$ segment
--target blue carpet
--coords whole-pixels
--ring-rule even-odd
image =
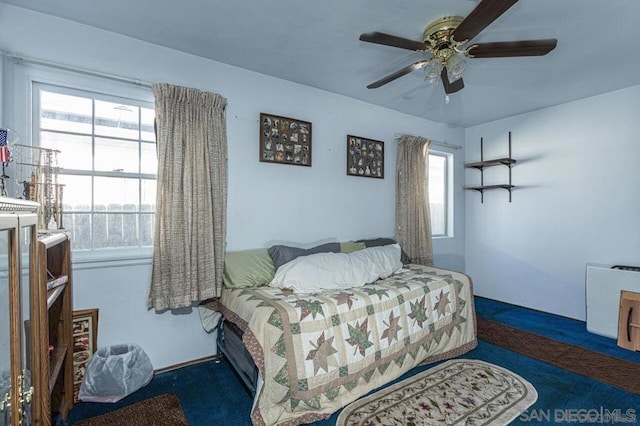
[[[572,424],[581,423],[614,424],[640,424],[640,395],[633,394],[533,359],[528,358],[480,340],[478,347],[462,358],[485,360],[515,372],[533,384],[539,394],[538,401],[511,424]],[[104,413],[162,393],[173,392],[178,396],[191,426],[207,426],[220,425],[247,426],[252,425],[249,416],[252,400],[227,362],[216,363],[209,361],[157,375],[149,385],[115,404],[81,403],[75,406],[69,416],[69,423]],[[546,336],[554,339],[584,347],[635,362],[640,362],[640,354],[618,348],[614,340],[594,335],[586,331],[585,323],[482,298],[476,298],[477,315],[489,319]],[[313,424],[317,426],[334,426],[339,413],[335,413],[331,418]],[[433,366],[417,367],[396,381],[403,379]],[[595,417],[604,413],[605,419]]]
[[[640,363],[640,353],[631,351],[618,347],[616,340],[591,333],[587,331],[585,322],[542,312],[475,296],[475,303],[477,316],[551,338],[562,342],[576,345],[602,353],[633,362]]]

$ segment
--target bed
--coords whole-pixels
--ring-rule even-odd
[[[329,417],[332,413],[376,388],[398,377],[418,365],[458,356],[477,346],[472,286],[470,278],[457,272],[414,264],[401,264],[393,274],[365,285],[325,289],[321,291],[304,292],[283,288],[264,286],[246,286],[224,289],[220,298],[206,306],[222,314],[223,319],[218,338],[219,353],[225,354],[246,384],[255,394],[251,417],[253,425],[293,424],[308,423]],[[280,265],[273,268],[279,272],[283,269]],[[312,259],[323,255],[316,254],[306,259]]]

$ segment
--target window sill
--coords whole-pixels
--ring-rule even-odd
[[[143,253],[138,252],[132,255],[123,254],[115,255],[113,253],[108,256],[98,256],[94,253],[90,254],[80,254],[74,255],[72,252],[72,270],[85,270],[124,267],[143,265],[152,265],[152,255],[151,251]],[[0,267],[0,279],[8,279],[8,270],[6,266]],[[28,274],[28,267],[25,267],[23,262],[23,275]]]
[[[432,236],[432,240],[441,240],[448,239],[452,239],[455,237],[448,235],[440,235],[436,236]]]
[[[130,266],[152,264],[152,251],[147,252],[137,252],[133,254],[121,253],[117,254],[113,253],[109,253],[108,255],[98,255],[95,253],[72,253],[72,268],[76,270],[97,269],[117,267],[125,267]]]

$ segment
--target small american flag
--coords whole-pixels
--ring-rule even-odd
[[[0,162],[7,164],[10,160],[10,154],[9,150],[7,146],[7,137],[8,133],[7,129],[0,129]]]

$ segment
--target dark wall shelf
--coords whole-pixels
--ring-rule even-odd
[[[515,188],[515,186],[513,185],[499,184],[495,185],[479,186],[469,186],[464,188],[466,189],[473,190],[481,192],[485,190],[499,189],[503,189],[508,190]]]
[[[477,162],[471,163],[466,163],[465,166],[467,168],[472,168],[481,169],[492,166],[503,165],[508,166],[516,163],[516,160],[511,158],[506,157],[504,158],[500,158],[496,159]]]
[[[483,155],[483,138],[481,138],[480,155],[481,161],[477,162],[465,163],[465,168],[472,168],[480,170],[480,179],[481,181],[479,186],[465,186],[465,189],[480,192],[481,196],[481,202],[483,202],[484,194],[484,190],[502,189],[507,190],[509,194],[509,202],[511,202],[511,192],[515,187],[512,183],[511,169],[512,165],[516,163],[515,159],[511,158],[511,132],[509,132],[508,147],[509,155],[506,157],[488,160],[484,160]],[[484,185],[484,168],[495,166],[500,166],[502,165],[508,167],[508,184],[502,184]]]

